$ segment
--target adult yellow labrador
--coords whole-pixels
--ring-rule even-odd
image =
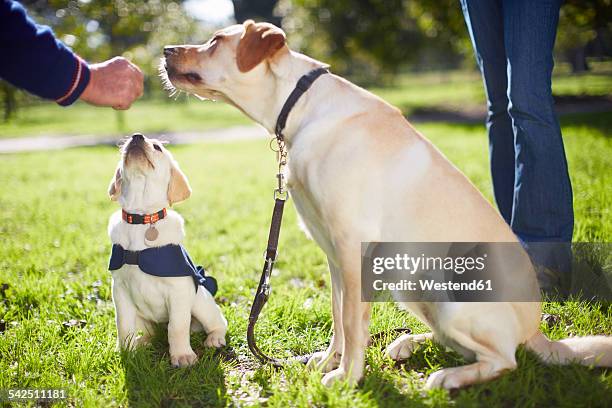
[[[369,92],[336,75],[327,74],[320,77],[299,100],[289,115],[284,134],[289,152],[288,187],[305,228],[327,255],[331,275],[334,334],[328,349],[315,355],[309,363],[325,372],[323,384],[345,379],[355,382],[363,377],[365,348],[369,340],[370,303],[361,301],[361,241],[466,242],[517,242],[515,236],[497,212],[458,169],[408,123],[400,111]],[[525,344],[545,360],[563,363],[575,360],[583,364],[612,365],[612,339],[600,336],[550,341],[539,331],[540,303],[529,302],[467,303],[400,303],[432,329],[431,335],[402,335],[388,347],[387,353],[395,360],[409,356],[415,344],[429,338],[455,348],[475,362],[466,366],[442,369],[428,377],[427,387],[455,388],[491,379],[516,366],[515,351],[519,344]],[[181,89],[204,99],[222,100],[234,106],[272,133],[282,107],[300,77],[325,64],[288,49],[284,32],[271,24],[248,21],[219,30],[205,45],[166,46],[161,70],[169,87]],[[526,291],[538,292],[535,275],[528,261],[517,265],[521,270]]]

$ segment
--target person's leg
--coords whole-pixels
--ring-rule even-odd
[[[515,136],[516,166],[511,228],[523,242],[536,262],[548,268],[565,271],[571,266],[568,249],[573,235],[573,217],[572,192],[560,128],[555,112],[551,88],[551,78],[553,66],[553,52],[561,0],[514,0],[503,2],[504,40],[508,66],[508,109],[512,122]],[[530,245],[531,242],[555,242],[566,243],[561,245]]]
[[[496,202],[500,212],[509,225],[511,220],[514,191],[515,162],[514,137],[511,120],[508,113],[506,56],[504,46],[503,18],[501,0],[461,0],[465,21],[470,35],[478,64],[481,71],[487,97],[488,108],[487,127],[489,136],[490,162],[494,194]]]

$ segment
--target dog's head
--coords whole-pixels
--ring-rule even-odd
[[[158,210],[168,205],[185,200],[191,195],[191,189],[187,179],[170,153],[159,140],[147,138],[140,134],[134,134],[131,138],[127,139],[121,148],[122,157],[118,165],[109,187],[108,193],[111,199],[119,202],[124,209],[149,212]]]
[[[233,25],[216,32],[210,40],[202,45],[194,45],[166,46],[159,72],[170,90],[179,89],[206,99],[219,99],[227,101],[227,86],[246,85],[259,83],[268,70],[270,63],[288,53],[285,34],[280,28],[268,23],[255,23],[250,19],[242,24]]]

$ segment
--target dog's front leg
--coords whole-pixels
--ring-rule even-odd
[[[335,369],[339,366],[344,340],[342,321],[342,277],[340,269],[336,266],[328,259],[331,278],[332,290],[332,305],[333,333],[331,341],[327,349],[313,354],[308,362],[308,367],[319,369],[325,374]]]
[[[352,383],[356,383],[362,378],[365,362],[365,349],[369,340],[368,330],[370,315],[370,304],[366,302],[361,302],[361,287],[359,269],[351,267],[342,269],[342,294],[341,307],[343,334],[343,343],[341,359],[339,367],[325,375],[322,380],[324,385],[330,385],[336,381],[345,379]]]
[[[197,357],[190,344],[191,308],[192,297],[181,297],[172,300],[170,304],[168,330],[168,339],[171,362],[173,366],[178,367],[190,366],[196,362]]]
[[[112,296],[115,307],[116,322],[118,339],[117,344],[118,348],[128,349],[137,345],[137,310],[125,288],[120,284],[113,280],[112,291]]]

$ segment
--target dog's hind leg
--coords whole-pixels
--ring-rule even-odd
[[[196,333],[199,332],[204,331],[204,328],[202,324],[196,319],[192,317],[190,329],[192,333]]]
[[[223,347],[226,343],[225,337],[227,330],[227,322],[218,306],[215,302],[213,296],[203,287],[199,285],[191,312],[192,316],[202,325],[207,334],[205,345],[207,347]]]
[[[502,359],[492,359],[494,360],[483,359],[483,356],[478,356],[478,362],[463,366],[442,369],[430,375],[424,388],[429,389],[439,387],[449,389],[460,388],[469,385],[484,382],[496,378],[501,375],[504,371],[511,370],[516,368],[516,362],[512,362]]]
[[[505,371],[515,369],[517,365],[515,357],[516,349],[519,343],[516,337],[518,329],[512,323],[512,318],[508,319],[504,325],[491,325],[485,318],[478,321],[469,318],[464,319],[456,318],[445,322],[441,322],[441,327],[445,327],[443,337],[447,338],[457,348],[472,352],[476,359],[475,363],[463,366],[442,369],[430,375],[426,383],[426,388],[442,387],[448,389],[458,388],[473,384],[487,381],[498,377]],[[455,324],[450,322],[455,319]]]
[[[400,336],[389,345],[386,349],[386,355],[392,359],[397,361],[409,358],[417,345],[421,344],[428,340],[433,340],[433,333],[426,333],[422,334],[404,334]]]
[[[331,278],[332,290],[332,306],[333,328],[333,333],[331,341],[328,347],[325,351],[320,351],[313,354],[308,362],[308,367],[318,369],[324,373],[328,373],[339,366],[344,339],[342,324],[342,278],[340,270],[328,259]]]

